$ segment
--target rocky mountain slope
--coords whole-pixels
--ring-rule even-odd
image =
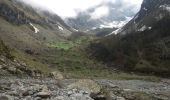
[[[170,14],[169,10],[170,4],[169,0],[144,0],[141,9],[137,15],[127,24],[121,29],[119,29],[119,33],[117,35],[113,35],[106,37],[91,44],[92,52],[90,49],[91,56],[93,57],[95,56],[99,61],[103,61],[111,67],[115,67],[129,72],[137,72],[151,74],[161,75],[167,77],[169,76],[170,68],[170,61],[169,57],[170,51],[169,43],[170,39],[169,29],[170,25]]]
[[[0,52],[3,54],[1,58],[2,58],[2,62],[1,66],[7,73],[12,71],[12,73],[18,73],[27,76],[27,74],[31,74],[30,77],[33,73],[34,75],[34,70],[38,72],[38,73],[42,73],[46,74],[50,72],[48,65],[48,64],[44,63],[34,56],[43,55],[44,55],[45,51],[47,53],[49,49],[54,49],[56,48],[52,48],[52,45],[57,43],[69,41],[66,39],[71,36],[73,32],[76,32],[74,30],[64,23],[64,21],[57,15],[47,11],[41,10],[38,9],[24,3],[17,0],[1,0],[0,3],[0,38],[2,41]],[[11,51],[10,56],[14,58],[12,60],[8,59],[9,54],[7,53]],[[4,49],[7,48],[9,49]]]
[[[108,74],[108,70],[104,70],[103,65],[99,63],[96,66],[96,61],[91,59],[86,55],[84,47],[88,44],[88,42],[92,41],[94,37],[86,35],[84,32],[79,32],[67,26],[61,18],[54,14],[50,12],[46,11],[42,11],[41,9],[35,8],[22,2],[14,0],[1,0],[0,3],[0,38],[11,53],[13,60],[6,59],[2,65],[4,69],[4,63],[6,67],[3,75],[7,75],[6,69],[11,68],[15,74],[13,75],[23,76],[17,73],[21,72],[24,76],[24,73],[27,77],[27,69],[29,76],[34,76],[35,72],[36,72],[38,76],[48,76],[52,72],[57,73],[57,78],[60,71],[63,75],[67,77],[88,77],[88,76],[92,77],[96,74],[101,70],[103,70],[104,74]],[[6,51],[3,49],[1,50],[4,52]],[[26,72],[22,72],[22,70],[26,71]],[[63,76],[60,73],[59,76]],[[95,76],[100,76],[99,74]],[[91,73],[95,71],[95,73]]]
[[[151,1],[144,0],[141,6],[141,10],[137,13],[133,19],[121,29],[121,34],[126,34],[134,32],[147,30],[151,29],[154,24],[155,24],[160,20],[165,17],[169,15],[169,10],[170,12],[169,7],[170,1],[166,0],[149,0]]]
[[[0,3],[0,22],[1,20],[0,27],[1,27],[0,31],[1,39],[9,45],[13,47],[16,47],[21,49],[28,48],[36,49],[42,47],[43,47],[44,43],[48,43],[54,41],[61,40],[70,35],[72,35],[71,34],[73,30],[68,26],[67,26],[61,18],[55,14],[45,11],[38,10],[28,5],[24,4],[21,2],[13,0],[1,0]]]

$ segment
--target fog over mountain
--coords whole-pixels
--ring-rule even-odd
[[[58,15],[70,26],[78,30],[85,31],[97,28],[109,27],[110,28],[114,27],[118,28],[123,26],[124,25],[139,11],[142,0],[95,0],[91,1],[83,0],[73,0],[75,1],[69,0],[70,1],[62,0],[28,0],[19,0],[33,6],[34,7],[39,9],[48,10]]]
[[[139,10],[142,0],[89,0],[91,1],[85,0],[20,0],[25,2],[27,2],[26,3],[46,9],[46,8],[54,12],[60,16],[64,18],[67,17],[75,17],[79,12],[86,11],[86,10],[95,6],[101,7],[99,6],[107,3],[111,3],[115,5],[120,9],[118,10],[125,10],[126,8],[130,8],[135,12],[137,12]],[[104,7],[97,9],[94,13],[94,14],[97,13],[97,15],[103,15],[107,14],[108,10],[107,11],[108,7]]]

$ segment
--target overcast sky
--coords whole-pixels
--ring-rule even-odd
[[[121,6],[125,8],[128,7],[132,7],[133,10],[134,8],[134,12],[137,12],[139,9],[142,2],[142,0],[21,0],[27,3],[32,5],[37,6],[44,8],[48,8],[50,10],[54,12],[60,16],[64,18],[67,17],[74,17],[76,16],[78,12],[87,10],[89,8],[99,5],[104,4],[109,2],[115,4],[113,3],[118,3],[124,6]],[[106,15],[108,12],[108,10],[106,6],[102,6],[98,8],[94,13],[95,15],[100,16]]]

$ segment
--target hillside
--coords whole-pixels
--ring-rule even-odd
[[[110,67],[118,68],[127,72],[136,72],[140,73],[160,75],[161,76],[168,77],[170,76],[169,71],[170,73],[170,58],[170,49],[169,45],[170,37],[169,31],[170,23],[169,2],[169,0],[144,0],[141,9],[137,15],[138,17],[133,18],[127,25],[125,25],[117,35],[111,35],[102,39],[98,40],[90,45],[89,48],[91,48],[88,53],[91,53],[91,57],[96,58],[96,59],[105,63]]]
[[[70,35],[71,35],[72,31],[70,27],[68,27],[60,17],[47,11],[38,11],[30,6],[18,1],[12,0],[1,0],[0,3],[0,22],[1,20],[0,27],[1,27],[0,31],[1,39],[9,45],[13,47],[19,48],[22,49],[29,48],[34,49],[38,49],[42,47],[47,43],[55,41],[59,41],[62,40]]]
[[[1,0],[0,3],[0,37],[4,43],[11,53],[12,57],[20,63],[24,63],[25,68],[27,68],[32,71],[37,70],[41,72],[42,76],[49,76],[50,72],[60,71],[64,76],[69,77],[102,77],[108,75],[108,77],[113,76],[108,74],[109,71],[106,69],[104,69],[104,65],[95,61],[90,59],[85,52],[84,47],[91,41],[96,38],[83,32],[78,32],[66,25],[62,19],[57,15],[49,12],[36,9],[29,5],[13,0]],[[19,68],[11,65],[5,66],[11,68]],[[97,73],[103,70],[103,74],[100,75]],[[12,63],[17,64],[16,62],[10,61]],[[2,50],[4,53],[5,51],[3,48]]]

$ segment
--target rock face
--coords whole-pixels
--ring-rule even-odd
[[[121,34],[125,34],[132,33],[138,31],[140,31],[141,28],[145,26],[145,27],[149,29],[149,26],[151,29],[153,25],[159,20],[165,17],[165,16],[169,16],[170,14],[168,9],[166,8],[170,7],[170,1],[168,0],[144,0],[141,6],[141,9],[140,10],[136,15],[128,24],[123,27],[120,33]]]

